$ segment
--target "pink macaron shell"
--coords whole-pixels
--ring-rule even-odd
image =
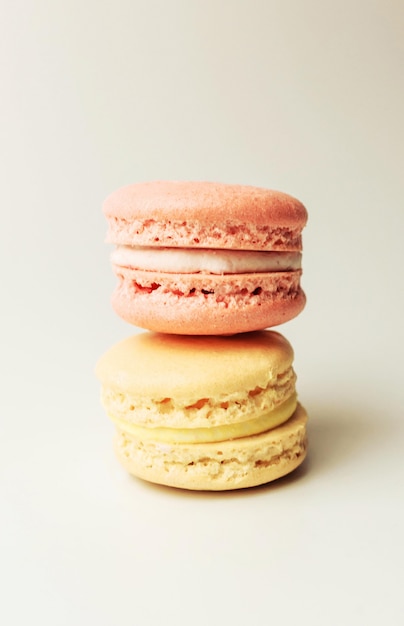
[[[219,335],[240,333],[267,328],[281,324],[294,318],[301,312],[305,305],[306,297],[300,286],[301,271],[279,272],[260,274],[214,275],[206,274],[173,274],[145,271],[114,266],[114,270],[118,278],[118,283],[112,298],[113,309],[124,320],[139,327],[154,331],[175,334],[206,335]]]
[[[301,229],[288,227],[271,227],[267,225],[260,228],[252,224],[243,222],[201,224],[196,221],[172,221],[163,222],[152,220],[147,220],[143,223],[139,220],[128,221],[115,218],[113,220],[109,220],[107,242],[119,245],[159,247],[199,248],[210,249],[221,249],[288,252],[301,251],[302,247]]]
[[[119,189],[111,194],[104,203],[103,210],[108,222],[108,242],[121,245],[190,247],[268,250],[301,250],[301,232],[307,220],[307,212],[303,204],[291,196],[282,192],[249,186],[201,182],[156,181],[131,185]]]
[[[233,219],[250,221],[258,225],[295,226],[303,227],[307,220],[307,211],[300,201],[286,193],[274,190],[251,186],[208,182],[180,181],[152,181],[124,186],[110,194],[106,199],[103,206],[104,214],[108,217],[116,217],[128,220],[140,217],[147,218],[153,215],[154,219],[170,217],[175,220],[188,219],[197,219],[202,223],[209,223],[213,220],[220,222]]]

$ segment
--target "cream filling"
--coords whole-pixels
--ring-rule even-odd
[[[267,252],[215,249],[183,248],[165,248],[118,246],[111,254],[111,260],[114,265],[149,271],[158,271],[170,273],[200,273],[223,274],[257,273],[297,270],[301,268],[301,252]]]
[[[293,414],[297,406],[297,396],[295,392],[293,395],[273,410],[259,417],[239,423],[210,427],[194,428],[144,427],[110,415],[110,417],[119,429],[132,435],[141,441],[150,440],[156,442],[178,444],[207,443],[217,442],[255,435],[271,429],[287,421]]]

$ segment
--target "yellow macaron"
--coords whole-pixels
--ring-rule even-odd
[[[107,413],[116,425],[116,452],[124,467],[132,474],[156,483],[197,490],[226,490],[262,484],[289,473],[303,461],[306,453],[306,413],[297,401],[292,347],[283,336],[272,330],[229,336],[191,336],[169,335],[147,332],[134,335],[115,345],[98,361],[96,373],[102,384],[102,402]]]

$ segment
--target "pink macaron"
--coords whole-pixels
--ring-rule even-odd
[[[268,328],[290,320],[300,313],[305,304],[305,295],[300,286],[302,241],[301,232],[307,221],[307,211],[301,202],[285,193],[256,187],[202,182],[178,182],[158,181],[130,185],[117,190],[106,199],[103,210],[108,222],[108,241],[116,246],[111,256],[112,265],[119,282],[111,300],[115,312],[130,324],[158,332],[197,335],[212,335],[231,334]]]

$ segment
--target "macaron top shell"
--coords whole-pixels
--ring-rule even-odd
[[[225,337],[213,336],[208,337],[168,335],[150,332],[136,334],[118,343],[102,356],[96,367],[96,374],[104,386],[124,393],[128,392],[140,398],[150,397],[156,400],[173,397],[191,401],[198,399],[238,393],[242,390],[258,390],[276,382],[278,375],[290,369],[293,359],[293,350],[288,341],[279,333],[272,331],[261,331]]]
[[[301,202],[289,195],[282,192],[251,186],[206,182],[153,181],[125,186],[112,193],[104,202],[103,210],[109,224],[108,242],[125,245],[215,247],[219,248],[248,249],[301,250],[300,233],[307,220],[307,211]]]

